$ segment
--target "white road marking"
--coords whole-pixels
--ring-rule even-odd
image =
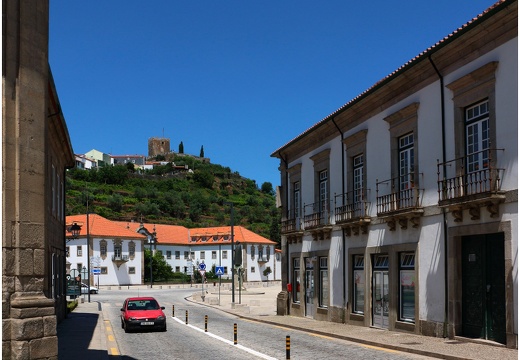
[[[235,345],[233,341],[228,340],[216,335],[209,332],[205,332],[204,330],[189,324],[186,325],[185,322],[175,317],[172,317],[174,320],[193,329],[209,336],[213,338],[233,346],[263,359],[276,360],[276,358],[268,356],[268,355],[261,353],[249,348],[243,346],[239,344]]]

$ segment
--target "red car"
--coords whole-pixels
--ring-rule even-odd
[[[125,300],[122,308],[121,309],[121,325],[125,332],[128,332],[133,329],[145,330],[146,329],[158,329],[162,331],[167,331],[166,317],[163,311],[166,307],[160,306],[156,299],[152,297],[132,297]]]

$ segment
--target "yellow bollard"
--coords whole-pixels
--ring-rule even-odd
[[[290,336],[286,336],[286,359],[289,360],[290,358]]]
[[[175,307],[176,306],[172,305],[172,317],[175,317]]]
[[[208,324],[208,315],[205,315],[205,332],[207,332]]]
[[[237,343],[237,325],[238,324],[234,323],[234,345],[238,344]]]

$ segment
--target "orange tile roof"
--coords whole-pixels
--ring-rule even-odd
[[[132,239],[145,240],[146,236],[126,228],[118,223],[107,219],[97,214],[89,214],[89,235],[93,237],[104,237],[119,238]],[[82,214],[80,215],[66,216],[66,222],[67,228],[75,223],[80,226],[81,226],[80,237],[86,237],[87,233],[87,214]],[[70,233],[66,232],[66,237],[71,237]]]
[[[155,231],[158,244],[197,245],[203,245],[207,243],[231,243],[231,226],[188,229],[184,226],[147,223],[141,224],[151,233]],[[113,237],[136,238],[145,240],[147,237],[136,232],[142,225],[138,222],[134,222],[112,221],[95,214],[89,214],[90,231],[90,235],[100,237]],[[243,243],[264,244],[275,245],[276,243],[253,232],[241,226],[234,226],[234,240]],[[86,214],[81,215],[67,216],[66,222],[68,227],[75,222],[82,227],[80,236],[86,236],[86,218]],[[203,235],[209,238],[207,242],[202,240]],[[196,241],[191,241],[192,237],[197,237]],[[213,236],[217,236],[217,241],[213,240]],[[228,240],[224,240],[224,236],[229,236]],[[70,233],[65,234],[70,237]]]
[[[143,223],[142,225],[151,233],[155,231],[156,233],[157,243],[162,244],[188,244],[188,229],[182,226],[172,225],[159,224]],[[126,222],[114,221],[122,226],[128,227],[131,231],[137,232],[141,225],[141,223],[137,222]]]

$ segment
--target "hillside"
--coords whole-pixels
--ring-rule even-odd
[[[140,221],[157,223],[181,225],[189,228],[221,226],[230,225],[230,207],[228,203],[232,202],[234,209],[234,224],[243,226],[250,230],[276,242],[280,243],[280,216],[275,204],[274,190],[271,183],[265,183],[259,188],[255,181],[241,177],[238,172],[232,173],[230,168],[219,165],[206,163],[187,157],[174,158],[176,167],[169,163],[141,173],[135,171],[132,164],[102,167],[96,170],[71,169],[67,172],[66,195],[66,215],[85,214],[88,199],[89,211],[113,220],[126,221]],[[185,165],[193,171],[188,171],[180,168]]]

